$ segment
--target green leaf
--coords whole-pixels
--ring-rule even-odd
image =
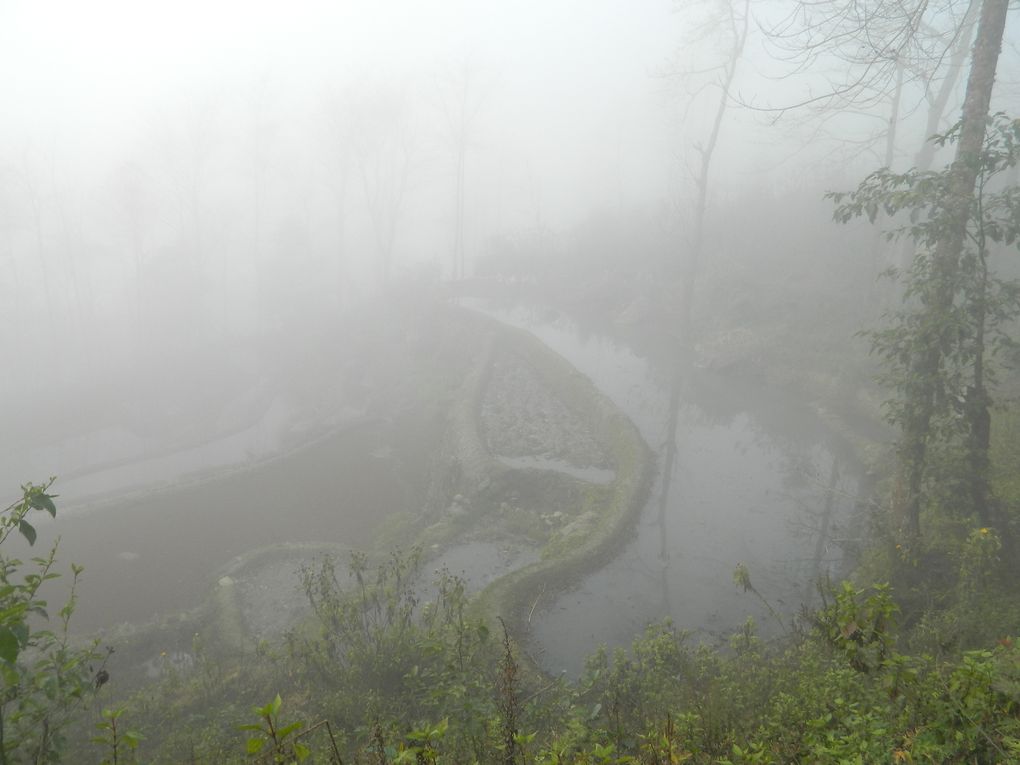
[[[294,731],[303,727],[303,722],[298,721],[287,725],[277,731],[277,736],[282,739]]]
[[[19,522],[18,527],[20,532],[26,539],[30,545],[34,545],[37,536],[36,531],[32,525],[22,519]]]
[[[0,658],[13,665],[17,658],[20,648],[18,639],[14,632],[9,628],[4,626],[0,626]]]
[[[595,742],[593,752],[595,756],[603,759],[608,758],[615,750],[615,745],[610,743],[611,744],[601,745]]]
[[[29,634],[29,628],[27,624],[23,623],[18,623],[10,626],[10,630],[14,635],[18,641],[20,646],[23,647],[28,644]]]
[[[246,749],[246,754],[256,754],[260,752],[264,746],[265,742],[265,739],[259,738],[251,738],[247,740]]]
[[[51,517],[55,517],[56,509],[51,497],[51,496],[44,493],[37,493],[30,496],[30,503],[33,508],[43,510],[49,513]]]

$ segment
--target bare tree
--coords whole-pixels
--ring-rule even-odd
[[[897,89],[904,86],[904,80],[919,82],[925,92],[954,48],[964,26],[971,0],[793,0],[789,11],[777,19],[758,18],[769,53],[784,66],[779,78],[790,81],[803,80],[808,94],[792,102],[779,104],[744,104],[771,113],[776,119],[793,110],[809,109],[824,116],[852,111],[858,113],[883,109]]]
[[[840,152],[872,153],[889,168],[897,163],[900,122],[921,110],[927,110],[927,127],[917,157],[927,168],[934,157],[934,145],[927,141],[941,126],[942,118],[954,93],[976,17],[977,0],[793,0],[784,14],[776,18],[763,13],[756,19],[768,51],[780,67],[773,77],[806,94],[778,103],[755,103],[739,97],[740,104],[768,115],[773,122],[795,112],[802,122],[814,123],[819,134],[830,121],[847,114],[874,121],[877,127],[867,135],[851,140],[844,128],[834,141]]]
[[[9,328],[13,326],[21,333],[25,315],[23,307],[23,285],[14,243],[15,232],[21,227],[14,211],[13,199],[15,195],[11,186],[12,174],[9,168],[0,165],[0,263],[10,275],[12,294],[2,296],[6,308],[5,323]],[[21,365],[13,365],[12,372],[16,372]]]
[[[248,95],[247,104],[250,120],[250,154],[253,214],[253,250],[257,261],[261,249],[263,233],[266,190],[266,181],[269,170],[269,152],[276,135],[276,127],[268,115],[269,93],[269,74],[262,74]]]
[[[143,301],[143,267],[149,245],[148,239],[151,235],[152,222],[151,218],[153,201],[150,186],[151,181],[141,164],[136,161],[130,160],[123,163],[117,171],[113,180],[113,200],[125,231],[128,250],[134,273],[135,304],[136,320],[141,320]]]
[[[162,152],[177,204],[180,233],[188,248],[190,256],[197,259],[201,256],[205,237],[205,197],[219,136],[218,120],[219,104],[212,96],[190,101],[178,120],[166,115],[160,116],[157,131],[162,140]]]
[[[77,208],[80,201],[72,186],[59,178],[54,161],[51,158],[50,171],[50,203],[55,231],[58,235],[56,248],[61,254],[74,305],[75,327],[80,329],[87,317],[87,312],[91,302],[87,295],[88,289],[87,269],[81,269],[78,262],[86,238],[84,234],[80,212]]]
[[[438,101],[443,120],[442,124],[445,136],[449,142],[454,156],[454,170],[455,174],[452,259],[451,275],[454,280],[466,277],[465,217],[467,156],[472,144],[473,128],[484,101],[484,93],[480,84],[481,70],[469,58],[465,58],[458,66],[450,69],[438,83]]]
[[[360,177],[377,249],[383,284],[388,283],[398,230],[404,214],[414,148],[413,129],[409,105],[404,93],[377,88],[372,96],[362,99],[358,104],[354,117],[353,143],[355,148],[355,162]]]
[[[53,283],[45,234],[43,201],[40,189],[26,156],[17,175],[23,198],[27,199],[31,209],[32,231],[34,236],[46,307],[47,319],[51,334],[51,342],[56,340],[56,306],[53,295]]]
[[[709,87],[717,92],[718,96],[711,125],[705,142],[696,144],[694,148],[698,156],[698,162],[692,170],[697,194],[690,238],[682,269],[682,300],[679,332],[682,342],[691,344],[695,290],[704,247],[705,222],[710,186],[712,163],[724,118],[731,101],[731,95],[739,64],[747,39],[750,22],[750,0],[728,0],[722,8],[720,19],[712,19],[711,24],[724,38],[722,61],[707,72],[711,77]],[[681,76],[689,78],[692,74],[683,72]]]
[[[355,159],[355,126],[354,113],[355,105],[351,92],[346,90],[340,90],[327,95],[323,108],[329,164],[323,180],[335,197],[337,224],[336,232],[337,238],[336,254],[337,268],[337,296],[342,306],[348,300],[350,291],[347,243],[348,203],[350,182]]]

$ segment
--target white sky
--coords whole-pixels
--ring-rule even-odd
[[[708,87],[693,101],[655,75],[674,66],[700,67],[718,60],[714,38],[694,33],[691,8],[711,6],[719,0],[211,0],[0,0],[0,309],[0,338],[30,346],[70,325],[85,334],[75,316],[90,312],[107,322],[145,302],[132,287],[149,265],[149,280],[162,280],[188,247],[189,228],[203,231],[205,275],[227,294],[218,309],[225,319],[253,313],[261,264],[278,235],[304,223],[311,244],[292,248],[332,254],[336,262],[311,278],[335,285],[340,237],[322,114],[326,93],[396,85],[410,93],[423,146],[414,187],[397,239],[395,259],[408,264],[449,262],[453,214],[452,156],[438,129],[437,80],[442,70],[467,59],[482,70],[486,94],[468,164],[468,258],[484,253],[488,237],[543,222],[560,234],[585,217],[620,202],[629,208],[693,210],[691,172],[714,113],[716,93]],[[710,212],[728,200],[754,198],[759,190],[815,192],[816,187],[851,188],[876,162],[864,156],[837,177],[823,150],[878,124],[858,118],[832,121],[828,143],[807,145],[810,134],[794,116],[777,128],[766,128],[761,116],[735,107],[728,111],[712,168]],[[794,101],[804,83],[767,79],[761,40],[751,37],[735,90],[756,104]],[[252,95],[265,82],[275,143],[266,150],[265,227],[255,227]],[[375,240],[365,189],[357,187],[343,218],[352,256],[363,258],[354,280],[371,283]],[[141,256],[129,239],[122,168],[135,160],[144,170],[149,208]],[[187,199],[193,132],[204,110],[214,113],[216,157],[203,168],[202,190]],[[1017,14],[1012,14],[996,107],[1018,113]],[[916,124],[902,129],[901,162],[910,160],[922,136]],[[786,0],[752,0],[753,11],[763,12]],[[188,205],[202,208],[202,221],[188,221]]]
[[[410,77],[447,59],[470,55],[496,71],[506,87],[536,94],[533,106],[544,111],[594,114],[636,90],[647,99],[655,88],[647,74],[660,66],[675,45],[677,21],[667,1],[573,0],[498,2],[387,0],[380,2],[238,2],[218,0],[178,0],[172,3],[143,0],[32,0],[28,3],[3,0],[0,6],[0,103],[4,103],[3,137],[16,141],[30,138],[91,144],[134,128],[154,105],[211,86],[239,86],[265,72],[290,91],[301,92],[365,73]]]
[[[294,133],[307,128],[328,89],[351,83],[394,80],[411,89],[421,103],[434,102],[435,74],[440,67],[468,56],[486,70],[492,91],[479,124],[475,165],[494,174],[501,166],[517,172],[516,205],[542,207],[544,216],[564,225],[621,191],[634,203],[651,204],[692,187],[683,167],[697,159],[692,147],[704,138],[714,105],[711,91],[686,114],[662,94],[666,85],[655,76],[680,54],[704,62],[712,54],[710,39],[692,47],[684,13],[695,3],[664,0],[300,0],[270,2],[263,0],[0,0],[0,165],[21,162],[25,155],[60,164],[62,172],[110,170],[135,152],[144,152],[154,125],[198,99],[225,101],[252,90],[260,78],[267,78],[281,118]],[[803,148],[794,121],[775,131],[763,129],[760,116],[732,108],[725,123],[714,170],[714,189],[749,182],[779,185],[803,182],[803,170],[780,166],[770,179],[762,175]],[[782,101],[782,83],[761,80],[758,46],[752,39],[736,90],[759,103]],[[860,176],[851,169],[846,183]]]

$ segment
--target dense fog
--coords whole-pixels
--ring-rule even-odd
[[[680,322],[681,275],[697,274],[697,352],[706,366],[722,367],[742,332],[764,327],[781,346],[784,321],[823,325],[845,342],[882,311],[882,299],[871,296],[877,274],[901,256],[862,223],[836,227],[825,191],[850,189],[876,167],[912,168],[922,151],[931,101],[947,74],[930,61],[949,61],[963,4],[947,4],[944,30],[932,29],[926,46],[903,52],[904,68],[855,91],[862,69],[836,49],[804,58],[791,31],[790,3],[756,1],[746,17],[741,3],[596,0],[317,2],[63,2],[6,0],[0,7],[0,336],[6,371],[0,379],[1,475],[7,490],[55,474],[69,516],[117,492],[162,487],[285,454],[353,421],[393,425],[412,394],[384,392],[418,385],[408,348],[439,358],[443,349],[428,325],[388,324],[425,294],[486,292],[494,285],[532,285],[530,298],[574,306],[581,331]],[[199,556],[197,540],[218,520],[264,530],[204,552],[213,568],[249,547],[321,534],[262,522],[286,504],[324,503],[351,484],[321,481],[388,472],[428,453],[441,437],[424,415],[421,432],[366,435],[368,462],[346,456],[293,476],[275,499],[239,520],[222,497],[189,521],[194,537],[173,538]],[[373,523],[393,508],[413,513],[430,491],[428,476],[409,469],[391,494],[352,498],[351,517]],[[1018,99],[1017,30],[1011,19],[992,108],[1006,109]],[[94,554],[92,559],[145,564],[144,543]],[[965,77],[959,77],[937,126],[945,130],[958,116]],[[812,446],[801,457],[826,482],[832,456]],[[669,415],[660,401],[648,416],[663,424]],[[873,70],[889,65],[889,55],[876,51]],[[747,38],[737,59],[728,59],[740,34]],[[657,451],[659,432],[641,433]],[[407,448],[392,458],[393,440]]]

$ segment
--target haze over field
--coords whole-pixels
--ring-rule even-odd
[[[5,382],[6,401],[18,400],[59,378],[137,362],[136,345],[173,352],[197,345],[188,315],[202,328],[203,342],[250,333],[274,310],[267,306],[308,290],[330,306],[377,289],[385,272],[450,274],[459,235],[469,264],[492,252],[499,239],[548,230],[560,244],[589,217],[643,210],[684,249],[696,203],[699,150],[708,140],[719,100],[718,79],[731,32],[714,3],[527,2],[508,5],[461,2],[299,3],[284,11],[275,3],[188,3],[104,2],[6,2],[0,10],[0,90],[5,116],[0,129],[0,232],[5,346],[24,362]],[[750,109],[788,106],[841,81],[840,63],[822,58],[794,76],[780,47],[760,34],[785,17],[782,3],[756,3],[749,37],[732,85],[711,172],[710,211],[753,217],[755,200],[796,191],[848,187],[879,159],[889,105],[881,98],[820,122],[804,109],[770,125],[777,112]],[[894,164],[907,168],[924,136],[924,86],[911,79],[905,87]],[[1016,94],[1016,50],[1010,44],[1000,73],[999,102],[1005,107]],[[463,160],[463,207],[458,214],[458,156]],[[268,299],[264,283],[275,281],[284,294]]]
[[[884,161],[902,171],[922,160],[925,130],[950,126],[960,111],[970,21],[965,4],[949,2],[893,54],[866,35],[818,49],[799,27],[796,3],[623,2],[303,2],[287,8],[269,2],[9,2],[0,15],[0,331],[8,372],[0,381],[4,423],[0,475],[8,485],[58,473],[68,504],[267,460],[353,421],[392,419],[418,383],[408,347],[428,355],[427,323],[408,331],[396,316],[442,283],[537,285],[529,298],[557,303],[604,331],[627,331],[636,348],[659,332],[687,349],[702,368],[753,371],[810,352],[839,358],[841,344],[880,312],[884,298],[871,295],[877,272],[904,257],[863,227],[835,228],[824,190],[849,188]],[[1018,94],[1016,25],[1010,20],[992,108],[1008,108]],[[831,333],[797,348],[783,338],[797,322]]]

